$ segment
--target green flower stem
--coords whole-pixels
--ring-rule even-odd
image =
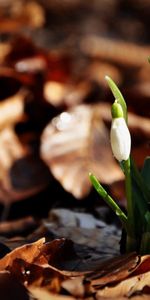
[[[124,171],[125,175],[125,185],[127,201],[128,222],[127,239],[127,252],[134,251],[136,250],[136,241],[135,228],[134,211],[134,205],[132,197],[132,191],[131,176],[130,159],[129,157],[128,160],[124,161],[123,162]]]
[[[119,218],[122,223],[123,226],[126,230],[127,232],[127,217],[123,211],[120,208],[117,204],[113,199],[102,186],[99,182],[97,178],[93,174],[89,173],[89,177],[91,181],[92,184],[98,193],[103,199],[111,208]]]

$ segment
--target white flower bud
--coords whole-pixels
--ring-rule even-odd
[[[118,161],[127,160],[129,157],[131,149],[131,140],[130,133],[127,126],[125,119],[122,117],[118,117],[120,118],[114,118],[112,121],[110,136],[112,151],[115,157]]]

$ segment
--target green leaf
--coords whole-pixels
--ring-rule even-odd
[[[109,76],[105,76],[105,80],[106,79],[109,86],[114,96],[117,101],[121,106],[123,111],[123,114],[124,118],[126,121],[127,123],[127,106],[123,96],[119,89],[115,83]]]
[[[123,211],[120,208],[114,200],[107,192],[99,182],[95,175],[94,175],[91,173],[89,173],[89,177],[92,184],[95,189],[98,193],[103,199],[111,208],[115,213],[118,217],[122,223],[122,224],[127,231],[127,217]]]
[[[131,163],[131,173],[132,177],[135,181],[137,185],[139,190],[140,190],[143,195],[144,202],[145,202],[148,207],[148,204],[150,200],[150,190],[148,189],[148,185],[146,183],[145,179],[143,177],[143,171],[141,174],[139,171],[132,158]],[[143,204],[144,206],[144,203]]]
[[[143,168],[141,172],[142,178],[143,176],[144,181],[147,186],[147,189],[150,185],[150,157],[147,157],[144,162],[144,164]],[[150,202],[150,199],[149,200]]]
[[[144,232],[142,236],[141,243],[140,253],[141,255],[148,254],[150,253],[150,232]]]
[[[147,229],[146,227],[147,231],[149,231],[150,233],[150,212],[148,210],[145,215],[145,218],[147,222]]]

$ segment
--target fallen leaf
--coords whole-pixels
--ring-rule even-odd
[[[143,292],[141,291],[145,288],[143,287],[149,287],[149,292],[150,290],[150,271],[144,274],[141,274],[137,276],[132,277],[124,280],[113,287],[108,287],[108,286],[97,292],[96,300],[97,299],[101,299],[101,297],[106,297],[106,299],[110,297],[115,298],[113,299],[118,299],[118,297],[125,296],[128,298],[129,298],[136,293]],[[134,300],[134,297],[133,298]]]
[[[19,234],[23,234],[23,232],[25,232],[30,229],[30,230],[36,227],[36,223],[33,217],[29,216],[21,219],[20,219],[9,221],[4,221],[0,223],[0,236],[11,237]]]
[[[22,91],[21,91],[16,94],[15,95],[0,102],[0,130],[1,130],[5,127],[7,127],[11,125],[13,125],[25,118],[24,108],[26,93]]]
[[[68,279],[62,282],[61,286],[68,292],[69,292],[69,294],[75,297],[81,297],[81,298],[85,297],[86,289],[85,290],[86,285],[84,284],[83,283],[83,279],[82,277],[78,277],[73,279]]]
[[[29,286],[28,289],[33,296],[38,300],[50,300],[48,299],[55,300],[75,300],[75,298],[67,295],[66,296],[64,295],[57,295],[48,291],[46,288],[41,288],[40,286],[40,288],[33,286]]]
[[[89,55],[89,56],[95,58],[93,59],[98,58],[102,60],[106,60],[126,67],[135,68],[141,67],[146,64],[147,57],[149,57],[149,52],[150,50],[148,46],[143,46],[137,45],[131,42],[127,42],[122,40],[115,40],[92,35],[82,39],[80,47],[84,54]]]
[[[36,193],[44,187],[45,187],[46,182],[49,182],[49,173],[47,169],[43,163],[37,155],[34,157],[27,147],[27,145],[23,145],[18,137],[14,131],[12,127],[5,127],[0,133],[0,201],[5,204],[9,204],[17,200],[19,200]],[[41,181],[41,176],[39,176],[42,172],[43,176]]]
[[[0,260],[0,270],[2,271],[8,268],[8,266],[11,267],[13,263],[13,262],[17,257],[17,259],[21,259],[28,263],[33,263],[33,262],[39,255],[42,247],[45,241],[45,238],[43,238],[34,243],[25,245],[15,249],[11,252],[9,253],[1,259]]]
[[[101,117],[101,108],[99,105],[95,106],[89,105],[76,106],[76,107],[70,111],[64,112],[57,117],[53,119],[51,123],[46,127],[42,135],[41,142],[41,155],[43,159],[47,164],[55,177],[67,191],[71,193],[78,199],[82,198],[88,194],[91,188],[91,185],[88,176],[90,171],[97,175],[97,176],[101,182],[109,184],[116,180],[123,178],[123,175],[112,156],[109,139],[109,133]]]
[[[110,259],[100,265],[99,266],[99,270],[93,272],[93,274],[87,275],[86,280],[91,282],[92,287],[94,287],[97,289],[99,289],[106,285],[113,284],[116,282],[123,280],[127,278],[130,274],[134,272],[135,269],[137,269],[140,263],[140,258],[136,253],[133,253],[124,255],[114,258]]]

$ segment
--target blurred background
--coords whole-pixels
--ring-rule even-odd
[[[126,99],[129,111],[129,125],[132,136],[132,154],[140,170],[145,158],[150,152],[150,67],[149,63],[150,49],[149,43],[150,39],[150,2],[146,0],[54,0],[25,1],[21,0],[0,0],[0,186],[1,218],[16,218],[30,214],[40,217],[47,216],[49,209],[61,206],[65,207],[78,206],[91,210],[96,203],[101,204],[91,187],[88,177],[88,171],[93,171],[116,199],[124,205],[124,193],[123,176],[118,165],[112,156],[109,140],[109,133],[111,121],[110,108],[113,98],[104,79],[105,75],[109,75],[118,85]]]

